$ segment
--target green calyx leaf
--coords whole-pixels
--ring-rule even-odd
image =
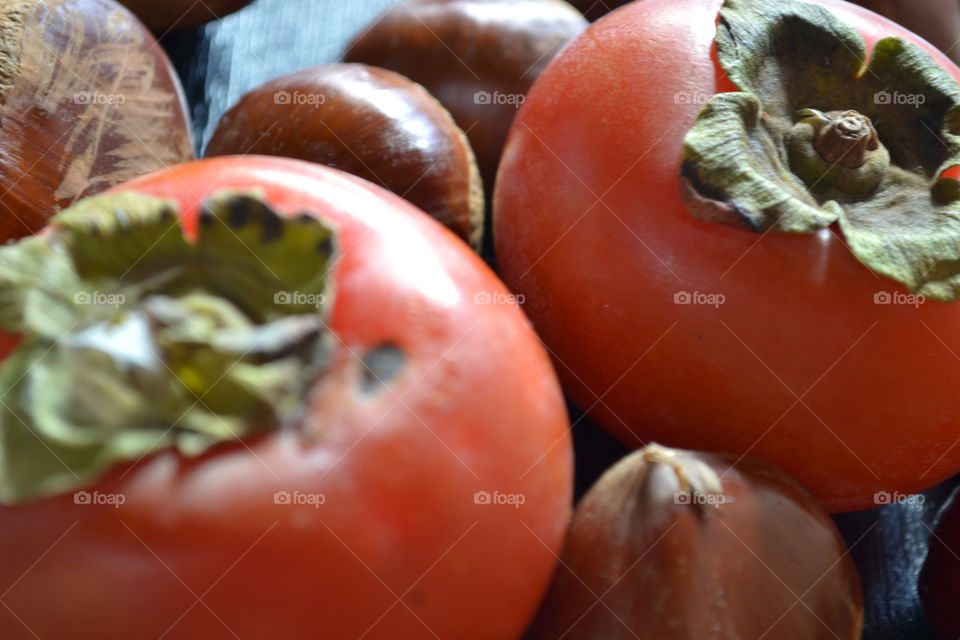
[[[706,103],[684,141],[681,196],[694,217],[760,232],[810,233],[837,223],[855,257],[875,272],[901,282],[911,291],[936,300],[953,301],[960,297],[960,184],[940,175],[945,169],[960,164],[960,85],[920,48],[897,37],[878,41],[869,60],[861,36],[820,6],[787,0],[726,0],[720,12],[716,41],[718,60],[740,92],[715,95]],[[871,122],[858,146],[836,133],[863,114]],[[820,136],[824,127],[834,129],[833,134]]]
[[[323,318],[329,305],[328,272],[334,252],[332,229],[310,214],[287,218],[268,207],[256,194],[223,191],[204,203],[195,238],[184,235],[175,203],[130,192],[89,197],[53,219],[48,233],[0,248],[0,329],[24,335],[19,347],[0,364],[0,503],[12,504],[81,488],[117,465],[172,447],[189,456],[296,421],[307,390],[320,374],[330,349]]]

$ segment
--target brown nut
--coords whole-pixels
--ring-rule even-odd
[[[335,167],[380,185],[412,202],[455,232],[475,248],[479,248],[483,231],[483,190],[472,151],[467,140],[448,113],[423,87],[392,71],[356,64],[323,65],[277,78],[250,91],[222,117],[206,149],[206,156],[241,154],[277,155],[307,160]]]
[[[921,2],[911,2],[900,0],[852,0],[855,2],[890,19],[927,40],[951,58],[955,63],[960,64],[960,51],[957,46],[957,42],[960,37],[960,4],[955,0],[925,0]]]
[[[180,84],[163,50],[145,27],[126,9],[111,0],[0,0],[0,238],[23,237],[39,230],[54,213],[80,199],[141,174],[192,159],[192,144],[186,109]]]
[[[631,0],[568,0],[571,4],[583,13],[588,20],[594,21],[612,11],[622,5],[626,4]]]
[[[557,571],[528,640],[610,640],[644,638],[660,640],[717,640],[767,638],[783,640],[859,639],[863,621],[859,579],[842,540],[830,517],[809,493],[778,469],[758,461],[650,445],[620,460],[599,479],[577,506]]]
[[[484,182],[491,190],[503,144],[516,111],[534,80],[563,45],[585,29],[587,22],[573,7],[559,0],[410,0],[399,3],[384,13],[351,43],[344,60],[365,63],[394,70],[425,86],[451,113],[458,124],[467,134],[476,154]]]
[[[220,18],[249,4],[253,0],[161,0],[119,0],[127,7],[152,30],[157,33],[190,29]]]

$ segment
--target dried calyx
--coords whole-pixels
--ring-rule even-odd
[[[960,183],[942,174],[960,162],[960,85],[916,45],[891,36],[877,42],[868,62],[866,45],[857,33],[822,7],[806,3],[765,0],[726,0],[720,12],[716,40],[718,61],[741,92],[718,94],[708,101],[684,141],[681,194],[694,217],[760,232],[811,233],[837,223],[855,257],[875,272],[901,282],[912,291],[937,300],[952,301],[960,297]]]
[[[333,250],[333,231],[311,214],[288,218],[272,210],[255,194],[222,191],[204,202],[195,232],[184,231],[174,202],[133,193],[108,194],[86,199],[54,218],[46,232],[0,249],[0,330],[23,335],[20,345],[0,366],[0,504],[10,504],[70,490],[90,482],[112,466],[173,446],[186,455],[197,455],[217,443],[233,441],[295,420],[305,392],[321,370],[329,349],[322,316],[327,302],[327,273]]]

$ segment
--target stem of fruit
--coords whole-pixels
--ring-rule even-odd
[[[825,161],[848,168],[855,169],[863,166],[867,158],[867,152],[879,149],[879,138],[869,118],[854,110],[848,110],[836,113],[833,117],[813,109],[806,109],[806,120],[813,122],[816,133],[813,143],[813,147]]]
[[[797,112],[797,120],[786,138],[791,169],[812,189],[842,186],[842,190],[854,198],[866,196],[878,186],[889,165],[889,153],[880,142],[878,134],[869,118],[855,110],[821,112],[815,109],[809,108]]]

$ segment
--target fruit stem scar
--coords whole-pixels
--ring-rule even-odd
[[[878,149],[880,143],[878,135],[869,118],[852,109],[840,112],[835,111],[824,113],[815,109],[806,109],[800,112],[802,120],[811,124],[815,132],[813,143],[814,148],[825,161],[848,168],[855,169],[861,167],[866,161],[867,153]]]

